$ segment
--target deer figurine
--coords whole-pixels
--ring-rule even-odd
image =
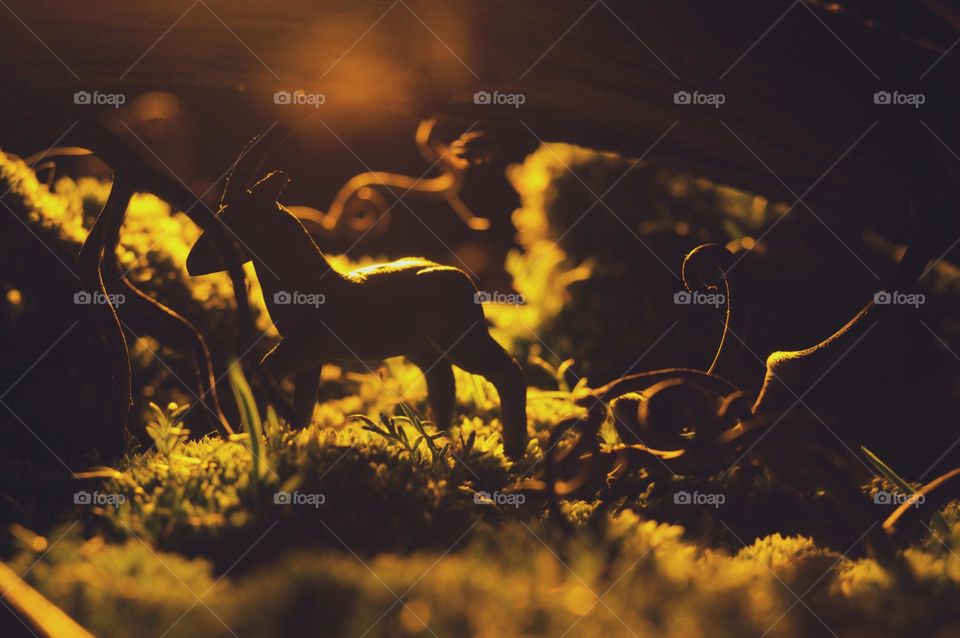
[[[526,448],[526,380],[520,365],[490,336],[474,282],[460,269],[413,257],[342,273],[333,269],[299,219],[278,201],[290,179],[281,171],[272,172],[253,183],[260,166],[250,152],[259,139],[253,138],[237,161],[224,189],[217,218],[242,245],[242,260],[252,261],[271,317],[282,339],[260,362],[275,378],[294,373],[294,409],[301,427],[308,424],[317,398],[322,363],[350,364],[359,361],[369,367],[391,356],[403,356],[420,368],[426,379],[430,409],[436,426],[446,429],[451,424],[455,403],[455,383],[452,365],[487,378],[495,387],[501,399],[504,451],[514,461],[522,457]],[[188,274],[197,277],[226,269],[208,233],[202,233],[186,259]],[[384,309],[392,310],[388,323],[384,318]]]

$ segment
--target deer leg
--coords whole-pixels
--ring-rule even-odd
[[[484,376],[495,386],[501,401],[501,418],[503,425],[504,451],[511,459],[518,460],[524,455],[527,441],[526,394],[527,385],[523,371],[515,359],[494,340],[483,323],[477,323],[463,336],[455,335],[441,341],[430,339],[439,352],[446,352],[446,359],[469,372]],[[444,346],[444,341],[453,344]]]
[[[303,339],[295,335],[287,335],[279,343],[264,356],[260,363],[274,378],[279,379],[290,373],[304,373],[312,371],[321,365],[323,358],[313,354],[318,351],[323,352],[322,348],[304,347]]]
[[[301,428],[308,426],[312,419],[312,414],[316,403],[322,367],[319,366],[313,369],[297,373],[295,377],[294,408],[298,421],[292,424],[294,427]]]
[[[452,422],[456,396],[455,380],[452,368],[449,362],[442,359],[432,363],[427,359],[419,357],[414,358],[406,357],[420,368],[426,379],[428,398],[433,420],[436,426],[441,429],[448,429]]]

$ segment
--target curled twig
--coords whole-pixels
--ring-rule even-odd
[[[398,191],[404,195],[411,193],[429,199],[445,201],[463,222],[473,230],[487,230],[490,225],[489,219],[476,216],[462,200],[460,194],[465,178],[465,169],[472,164],[484,162],[486,158],[483,149],[478,149],[482,133],[468,132],[450,144],[441,143],[436,136],[436,118],[422,121],[416,132],[416,143],[423,158],[441,171],[439,176],[428,178],[418,178],[382,171],[370,171],[355,176],[340,188],[326,213],[302,207],[295,208],[299,218],[314,223],[327,232],[337,230],[343,223],[352,232],[362,233],[377,225],[380,232],[384,232],[389,223],[388,217],[393,207],[381,191]]]

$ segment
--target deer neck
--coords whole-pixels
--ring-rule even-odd
[[[306,286],[316,282],[330,274],[332,268],[301,222],[285,209],[278,215],[272,218],[248,244],[257,276],[266,294],[268,289],[285,290],[294,290],[301,286]]]

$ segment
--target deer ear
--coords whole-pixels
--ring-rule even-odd
[[[187,274],[192,277],[206,275],[219,272],[226,272],[228,268],[226,261],[222,259],[208,233],[204,232],[199,237],[188,254],[186,262]],[[248,263],[252,258],[249,252],[242,246],[237,248],[240,264]]]
[[[240,200],[240,196],[244,194],[247,188],[253,181],[254,175],[258,173],[260,166],[264,159],[267,151],[267,144],[260,144],[269,133],[269,129],[266,133],[257,136],[247,142],[234,165],[227,180],[221,199],[221,206]]]
[[[273,171],[264,177],[250,188],[250,192],[253,197],[261,201],[277,202],[290,180],[289,176],[284,171]]]

